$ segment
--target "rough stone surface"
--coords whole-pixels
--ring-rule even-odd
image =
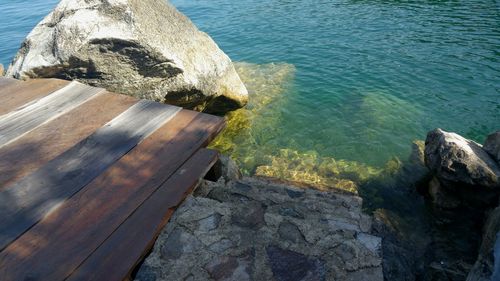
[[[165,0],[62,0],[54,10],[33,29],[26,39],[7,72],[7,76],[23,79],[45,77],[53,77],[80,81],[94,86],[98,86],[117,92],[216,113],[223,112],[241,107],[247,102],[248,93],[236,72],[230,59],[218,47],[208,35],[198,30],[191,21]]]
[[[425,158],[426,164],[440,179],[456,183],[461,183],[495,188],[499,186],[500,169],[493,159],[482,149],[482,146],[470,140],[464,138],[454,133],[446,132],[440,129],[432,130],[427,136],[425,151]]]
[[[467,281],[479,281],[500,280],[500,207],[496,207],[490,214],[486,223],[485,222],[483,237],[477,260],[467,278]]]
[[[205,182],[200,186],[193,196],[189,196],[175,213],[158,239],[152,252],[140,268],[135,280],[357,280],[383,281],[381,250],[382,246],[380,238],[371,234],[371,218],[361,212],[362,200],[357,196],[302,189],[268,180],[251,178],[226,183],[222,180],[217,183]]]
[[[500,164],[500,130],[489,135],[488,136],[483,146],[483,149],[487,152]]]
[[[490,155],[483,149],[481,145],[453,133],[446,132],[440,129],[436,129],[428,133],[425,146],[425,162],[427,166],[439,181],[440,185],[440,193],[449,195],[455,199],[468,202],[468,203],[489,205],[497,203],[500,190],[500,167]],[[448,197],[444,194],[443,198]]]
[[[221,175],[224,179],[226,183],[233,180],[238,180],[242,178],[242,175],[240,170],[236,162],[229,157],[225,155],[221,155],[219,159],[221,167]]]
[[[266,250],[269,261],[275,280],[280,281],[310,280],[316,280],[321,281],[325,280],[325,269],[324,264],[320,259],[310,258],[300,253],[274,246],[268,246]]]

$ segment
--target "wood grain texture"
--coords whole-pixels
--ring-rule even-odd
[[[77,82],[71,82],[69,85],[45,97],[26,104],[7,114],[0,116],[0,147],[4,146],[22,136],[37,127],[77,107],[86,101],[105,91],[104,89],[91,87]]]
[[[215,162],[218,154],[215,150],[201,149],[192,157],[154,193],[119,227],[67,280],[118,281],[126,279],[137,264],[143,259],[170,218],[174,210],[197,185],[201,179]]]
[[[206,145],[223,127],[223,119],[185,110],[178,113],[171,122],[167,123],[88,185],[80,192],[70,199],[55,212],[51,214],[6,248],[0,258],[0,275],[10,280],[21,280],[29,275],[32,280],[62,280],[72,272],[121,224],[166,180],[190,157],[202,146]],[[45,260],[43,264],[38,261]]]
[[[0,91],[5,94],[0,94],[0,116],[14,110],[23,105],[48,95],[55,91],[67,86],[70,82],[68,81],[57,79],[35,79],[24,82],[18,81],[12,86]],[[0,89],[2,89],[1,84]]]
[[[6,145],[0,148],[0,190],[41,167],[46,163],[70,148],[90,135],[96,130],[137,102],[136,99],[129,96],[105,93],[84,103],[75,109],[68,112],[55,119],[36,128],[17,140]]]
[[[21,83],[22,81],[16,79],[4,77],[0,77],[0,97],[4,91],[5,93],[9,88],[13,86]]]
[[[0,97],[1,97],[5,94],[3,93],[8,93],[9,89],[16,86],[17,85],[21,85],[23,81],[12,78],[2,77],[0,77]]]
[[[51,161],[38,170],[0,191],[0,249],[3,249],[32,226],[56,209],[68,199],[100,174],[112,164],[133,148],[141,141],[172,118],[181,109],[177,107],[164,105],[149,101],[140,101],[99,129],[93,134]]]
[[[19,82],[21,82],[21,81],[16,79],[2,76],[0,76],[0,87],[5,87],[12,84]]]

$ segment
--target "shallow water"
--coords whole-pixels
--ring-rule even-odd
[[[500,8],[496,2],[458,1],[279,1],[173,0],[174,4],[197,24],[199,28],[209,33],[220,46],[233,60],[253,63],[253,71],[249,74],[239,67],[240,75],[251,92],[251,106],[262,102],[258,96],[275,95],[275,104],[250,110],[253,115],[247,123],[244,137],[235,138],[233,121],[227,134],[218,140],[215,146],[232,154],[249,174],[264,174],[315,183],[333,184],[338,179],[352,179],[359,184],[359,179],[379,175],[380,171],[400,160],[406,161],[413,140],[424,139],[427,131],[439,127],[482,142],[486,134],[500,128]],[[351,167],[347,172],[329,173],[320,168],[325,164],[340,161]],[[268,63],[276,63],[294,71],[285,77],[269,73]],[[332,170],[340,165],[332,164]]]
[[[237,67],[251,94],[252,100],[248,108],[232,114],[229,128],[214,146],[234,155],[247,174],[271,175],[327,185],[344,184],[349,190],[350,181],[359,182],[367,177],[379,175],[380,171],[409,156],[411,141],[424,138],[427,131],[436,127],[456,132],[481,142],[487,133],[500,128],[500,4],[495,1],[355,1],[340,0],[326,1],[299,0],[239,1],[217,0],[173,0],[173,4],[192,19],[200,29],[208,33],[233,60],[238,62]],[[30,30],[58,1],[27,1],[1,0],[0,5],[0,63],[7,65]]]

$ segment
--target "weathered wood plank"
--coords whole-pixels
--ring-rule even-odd
[[[67,86],[70,82],[68,81],[57,79],[34,79],[24,82],[18,81],[14,86],[2,89],[1,91],[5,94],[0,95],[0,116],[14,110],[19,107],[32,101],[46,96],[55,91]]]
[[[45,97],[29,103],[7,114],[0,116],[0,147],[1,147],[13,141],[42,124],[55,118],[77,107],[84,102],[105,91],[104,89],[91,87],[77,82],[73,82],[65,87]]]
[[[22,83],[21,82],[21,81],[16,79],[4,77],[0,77],[0,94],[5,90],[9,88],[14,85]]]
[[[170,218],[174,210],[182,201],[198,184],[200,180],[208,171],[217,159],[218,152],[212,150],[202,149],[191,158],[135,211],[77,270],[67,279],[71,281],[84,280],[120,281],[128,277],[133,269],[144,257],[151,248],[159,234]]]
[[[84,103],[71,111],[31,131],[19,139],[0,148],[0,190],[41,167],[43,165],[90,135],[96,130],[137,102],[135,98],[129,96],[105,93]]]
[[[92,135],[49,162],[38,170],[0,191],[0,250],[4,248],[36,223],[56,209],[69,198],[95,178],[111,165],[157,129],[173,117],[181,109],[177,107],[164,105],[149,101],[140,101],[98,130]]]
[[[145,200],[201,146],[205,145],[223,126],[223,119],[190,111],[181,111],[169,122],[131,151],[57,210],[45,218],[5,249],[0,258],[0,275],[9,280],[24,279],[28,273],[31,278],[56,280],[65,278],[73,271]],[[28,258],[16,258],[25,254]],[[32,245],[28,249],[24,245]]]

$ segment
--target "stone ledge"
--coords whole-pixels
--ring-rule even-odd
[[[136,280],[146,281],[153,280],[371,280],[376,281],[383,280],[381,250],[381,238],[370,234],[372,219],[361,211],[362,200],[358,196],[305,189],[261,179],[245,178],[240,180],[223,183],[204,182],[193,196],[189,196],[176,212],[158,239],[152,252],[138,271]]]

